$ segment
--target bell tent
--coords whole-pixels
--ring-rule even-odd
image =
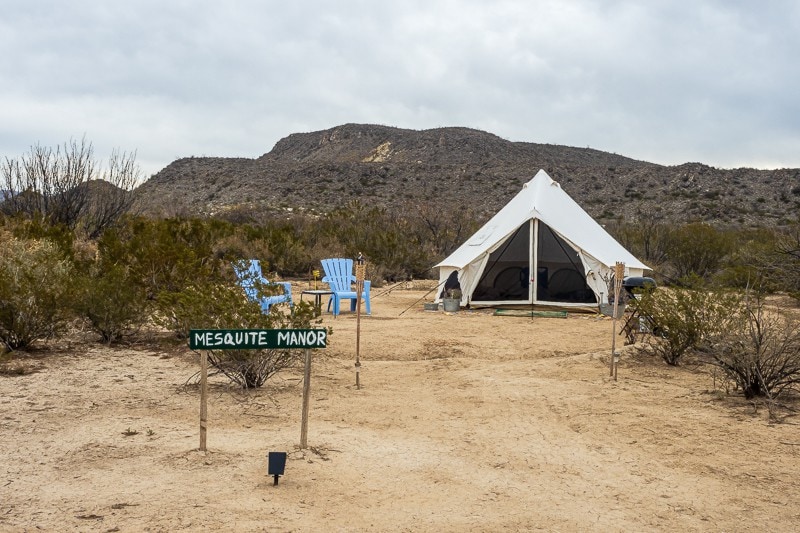
[[[609,288],[616,261],[625,263],[625,276],[642,276],[647,267],[623,247],[580,207],[544,170],[540,170],[532,180],[525,184],[520,192],[479,230],[448,257],[434,267],[439,269],[440,286],[444,286],[455,271],[462,292],[461,304],[476,306],[531,305],[566,307],[587,307],[608,301]]]

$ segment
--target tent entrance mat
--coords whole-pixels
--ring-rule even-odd
[[[567,318],[568,314],[567,311],[542,311],[519,309],[507,309],[499,308],[494,311],[494,316],[512,316],[531,317],[554,318]]]

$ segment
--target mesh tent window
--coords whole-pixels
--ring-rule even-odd
[[[478,283],[472,295],[472,301],[529,301],[528,277],[530,258],[530,223],[524,223],[516,231],[491,253]]]
[[[538,222],[537,255],[536,253],[538,269],[546,269],[546,279],[537,284],[537,301],[544,301],[564,303],[596,303],[596,298],[593,292],[586,283],[583,265],[578,253],[548,226],[542,222]]]

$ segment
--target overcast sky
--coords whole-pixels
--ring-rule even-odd
[[[101,161],[115,148],[136,153],[146,178],[181,156],[261,156],[290,133],[320,130],[351,122],[380,124],[413,129],[460,126],[484,130],[509,140],[594,148],[665,165],[696,161],[719,167],[800,168],[800,1],[734,0],[393,0],[243,1],[105,0],[0,0],[0,157],[20,158],[34,144],[53,146],[86,136]]]

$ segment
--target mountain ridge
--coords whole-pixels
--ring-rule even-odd
[[[541,168],[553,177],[588,213],[599,220],[652,218],[676,221],[696,220],[735,226],[784,224],[793,221],[800,202],[800,169],[718,169],[698,162],[665,166],[594,149],[507,140],[485,131],[462,127],[451,127],[417,130],[370,124],[346,124],[320,131],[291,134],[279,140],[271,150],[256,158],[189,157],[175,160],[136,189],[137,206],[143,213],[154,216],[188,215],[199,216],[218,216],[238,210],[271,213],[303,212],[319,214],[342,207],[352,200],[389,209],[403,210],[410,204],[468,208],[483,218],[496,212]]]

